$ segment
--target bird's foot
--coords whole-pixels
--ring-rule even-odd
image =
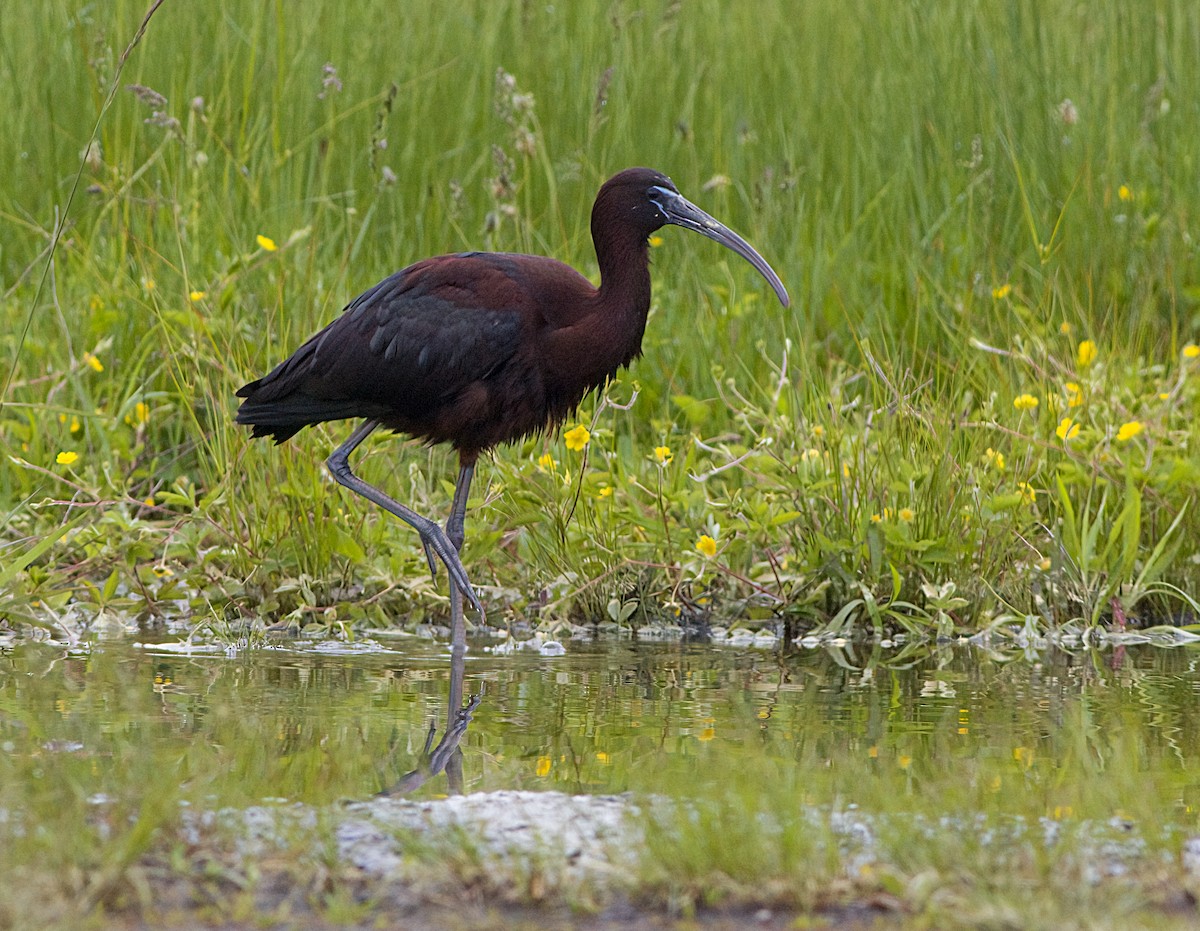
[[[435,551],[429,542],[422,539],[422,543],[432,579],[436,582],[437,574],[437,564]]]
[[[485,620],[486,614],[482,604],[472,586],[456,549],[451,543],[440,526],[432,523],[427,532],[422,532],[421,536],[426,556],[431,568],[432,575],[436,578],[436,564],[433,558],[434,554],[444,564],[453,583],[469,602],[479,613],[481,622]]]

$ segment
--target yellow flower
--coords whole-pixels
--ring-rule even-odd
[[[1127,202],[1132,201],[1134,197],[1132,190],[1127,185],[1123,184],[1118,187],[1118,197],[1120,201]]]
[[[553,457],[551,453],[547,452],[538,458],[537,465],[540,470],[547,471],[553,471],[557,465],[557,461]]]
[[[203,300],[206,296],[206,292],[202,290],[194,290],[189,293],[189,300],[194,303]]]
[[[1077,350],[1077,361],[1078,367],[1082,369],[1090,366],[1096,359],[1098,352],[1095,342],[1091,340],[1084,340],[1079,343]]]
[[[1005,470],[1005,459],[1003,453],[997,451],[989,447],[985,453],[985,463],[992,466],[999,471]]]
[[[1144,425],[1139,421],[1130,421],[1121,425],[1117,433],[1116,437],[1118,441],[1125,442],[1142,433],[1144,429]]]
[[[1039,403],[1038,398],[1030,394],[1022,394],[1015,398],[1013,403],[1015,408],[1019,411],[1031,410],[1036,408]]]
[[[717,547],[715,539],[707,534],[703,534],[698,539],[696,545],[696,549],[707,558],[711,558],[715,556]]]
[[[898,755],[897,761],[900,768],[907,769],[912,765],[912,757],[905,754]]]
[[[1200,346],[1190,343],[1183,347],[1182,353],[1185,359],[1194,359],[1200,356]]]
[[[603,765],[608,765],[610,761],[610,756],[608,753],[601,751],[596,752],[596,760]]]
[[[69,466],[75,463],[79,458],[79,453],[72,451],[60,451],[56,457],[56,463],[62,465]]]
[[[1077,383],[1071,382],[1067,382],[1064,386],[1067,396],[1067,403],[1069,408],[1074,408],[1083,405],[1083,394],[1081,386]]]
[[[880,514],[876,513],[871,515],[870,520],[873,523],[877,524],[883,522],[883,518]]]
[[[915,518],[915,511],[910,508],[906,507],[899,510],[898,515],[900,520],[906,523],[912,522]]]
[[[654,448],[654,454],[657,462],[663,465],[669,464],[673,458],[670,448],[666,446],[659,446]]]
[[[1068,322],[1065,321],[1060,324],[1060,334],[1066,335],[1070,333],[1072,329],[1072,325]]]
[[[648,237],[648,244],[652,247],[656,247],[661,246],[664,240],[661,236],[655,234]]]
[[[707,727],[700,732],[697,736],[697,739],[701,741],[712,741],[715,737],[715,729],[711,727]]]
[[[1001,300],[1007,297],[1011,292],[1012,286],[1009,282],[992,289],[992,297],[997,300]]]
[[[810,448],[803,451],[800,456],[802,464],[820,460],[821,454],[819,450],[814,448]]]
[[[1024,482],[1018,482],[1017,487],[1018,491],[1025,502],[1030,504],[1034,503],[1036,493],[1032,486]]]
[[[135,404],[133,411],[125,416],[125,421],[128,425],[136,427],[143,425],[148,422],[149,416],[149,406],[144,402],[140,401]]]
[[[147,277],[142,277],[141,283],[146,292],[152,292],[157,288],[156,282],[153,278]]]
[[[582,451],[588,444],[590,440],[590,432],[585,425],[581,424],[564,432],[564,437],[565,443],[568,449],[574,451]]]
[[[813,436],[819,438],[825,436],[825,429],[822,425],[818,424],[813,426],[811,431]]]
[[[278,248],[274,240],[262,234],[258,234],[256,237],[256,241],[259,247],[265,251],[270,252],[276,251]]]
[[[1012,752],[1014,760],[1021,764],[1024,768],[1028,769],[1033,764],[1034,758],[1034,750],[1025,746],[1014,747]]]
[[[539,756],[536,761],[535,768],[536,775],[541,778],[547,776],[550,771],[552,763],[551,759],[547,756]]]
[[[96,372],[104,372],[104,366],[100,360],[96,356],[89,352],[84,352],[83,357],[83,361]]]
[[[1057,437],[1062,440],[1067,441],[1072,439],[1078,434],[1080,427],[1071,418],[1067,417],[1060,420],[1055,432]]]
[[[605,486],[600,488],[597,494],[601,498],[606,498],[612,496],[613,492],[613,488],[610,486]]]

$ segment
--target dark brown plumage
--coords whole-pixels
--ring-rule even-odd
[[[541,431],[567,417],[584,397],[639,355],[650,302],[648,236],[666,224],[682,225],[725,245],[749,261],[768,280],[785,307],[789,298],[777,275],[749,244],[681,196],[668,178],[647,168],[621,171],[602,186],[592,210],[591,229],[601,274],[599,289],[567,265],[546,257],[499,253],[463,253],[424,260],[399,271],[356,298],[338,317],[267,375],[240,388],[237,421],[281,443],[309,424],[356,417],[366,421],[328,460],[336,479],[417,528],[433,570],[435,554],[448,567],[457,644],[462,620],[459,590],[483,613],[459,559],[467,494],[476,459],[483,450]],[[451,443],[460,454],[460,475],[446,531],[358,479],[348,467],[349,453],[379,425],[434,443]]]

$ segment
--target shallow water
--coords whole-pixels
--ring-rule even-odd
[[[565,656],[496,655],[475,643],[465,662],[465,692],[483,694],[462,744],[462,790],[545,789],[593,793],[719,794],[729,782],[789,771],[820,797],[853,798],[864,774],[892,775],[881,784],[904,787],[923,777],[944,784],[957,770],[976,793],[980,778],[1012,773],[1023,786],[1043,793],[1048,814],[1079,804],[1078,787],[1056,785],[1054,773],[1091,773],[1112,783],[1116,772],[1159,793],[1174,812],[1200,807],[1197,651],[1189,648],[1044,653],[1032,659],[960,647],[889,653],[876,647],[772,650],[610,640],[568,643]],[[97,642],[82,652],[29,644],[0,655],[0,798],[10,809],[94,798],[143,798],[153,785],[198,803],[246,804],[270,797],[317,803],[370,796],[418,765],[429,725],[445,723],[450,664],[446,646],[408,637],[358,652],[291,642],[242,652],[186,655],[124,641]],[[444,775],[427,782],[418,795],[444,794],[450,786]]]

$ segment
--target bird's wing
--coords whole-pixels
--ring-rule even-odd
[[[521,345],[523,319],[519,283],[504,257],[468,254],[442,257],[415,264],[387,278],[352,301],[343,313],[267,376],[242,390],[255,402],[280,402],[289,397],[354,409],[336,416],[373,416],[388,410],[407,416],[420,416],[506,365]]]

